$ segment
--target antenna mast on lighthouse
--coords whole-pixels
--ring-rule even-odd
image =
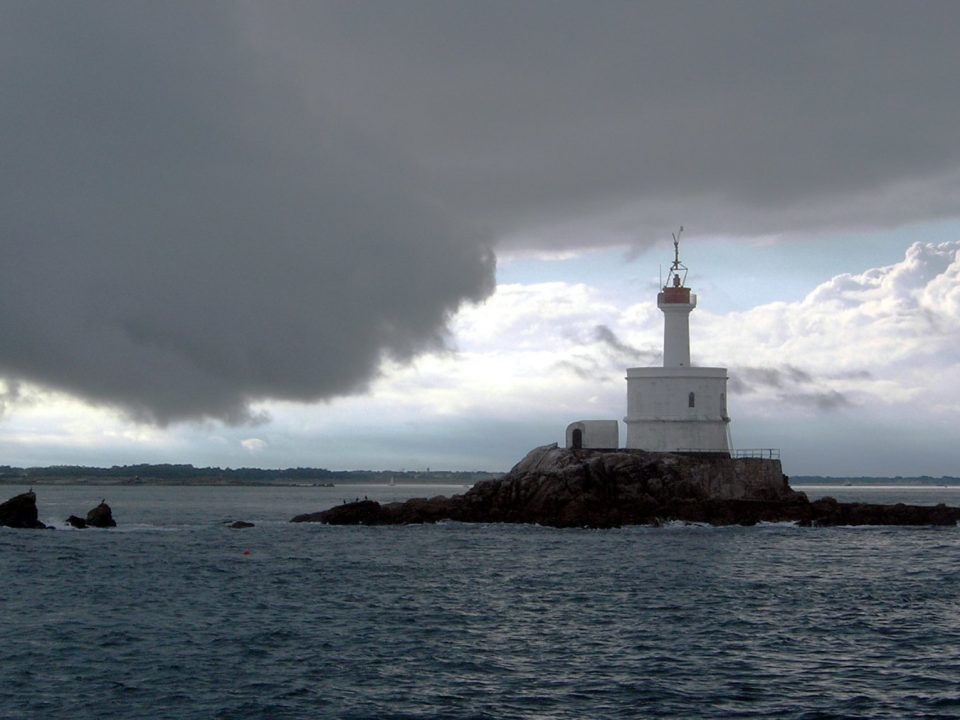
[[[675,259],[671,265],[670,274],[673,276],[671,282],[673,287],[684,287],[688,268],[679,260],[679,241],[684,229],[681,224],[678,232],[672,234],[675,251]]]
[[[663,287],[657,298],[658,307],[664,312],[664,367],[690,367],[689,330],[688,316],[696,306],[696,297],[686,285],[687,268],[679,259],[679,242],[683,229],[681,225],[679,232],[672,234],[675,252],[675,259],[670,267],[668,284]]]

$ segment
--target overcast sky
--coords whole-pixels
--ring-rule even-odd
[[[0,464],[179,462],[222,465],[506,469],[532,446],[560,440],[570,420],[624,416],[626,367],[658,364],[663,320],[655,304],[659,268],[671,260],[670,233],[685,225],[684,256],[700,304],[690,319],[694,362],[729,367],[733,440],[737,447],[780,447],[787,474],[960,475],[956,443],[960,421],[960,96],[956,89],[960,5],[954,2],[345,2],[6,2],[0,12],[0,131]]]

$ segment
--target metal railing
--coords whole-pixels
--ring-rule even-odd
[[[780,459],[780,448],[751,448],[749,449],[743,449],[731,450],[731,457],[738,458],[747,458]]]
[[[733,458],[743,458],[780,459],[780,448],[762,448],[732,449],[720,448],[716,449],[702,448],[678,448],[675,452],[684,453],[715,454],[721,454],[728,455]]]

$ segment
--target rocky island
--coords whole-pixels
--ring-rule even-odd
[[[116,527],[116,523],[112,515],[112,510],[103,499],[97,506],[88,511],[84,519],[74,515],[69,516],[66,521],[71,526],[78,529],[83,529],[91,527],[96,528],[109,528]]]
[[[0,526],[28,529],[46,529],[46,525],[39,521],[35,494],[32,490],[13,497],[0,504]]]
[[[723,453],[680,453],[562,448],[554,444],[534,449],[502,478],[479,482],[463,495],[382,504],[368,500],[344,504],[324,511],[296,516],[291,522],[319,522],[334,525],[379,525],[429,523],[440,521],[526,523],[557,527],[609,528],[630,525],[658,525],[672,520],[716,525],[751,525],[761,522],[793,522],[803,525],[955,525],[960,517],[960,508],[937,506],[884,505],[841,503],[829,498],[810,502],[804,493],[793,491],[777,459],[733,458]]]
[[[53,526],[48,526],[39,520],[36,497],[32,489],[27,492],[19,494],[0,504],[0,526],[21,529],[53,529]],[[103,499],[97,506],[88,511],[85,518],[72,515],[66,520],[67,524],[79,529],[90,527],[101,528],[109,528],[117,526],[110,507]]]

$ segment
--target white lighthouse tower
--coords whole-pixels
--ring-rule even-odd
[[[629,368],[627,372],[627,415],[624,419],[627,426],[626,448],[661,452],[684,451],[729,452],[727,406],[727,372],[725,368],[692,367],[690,363],[689,314],[696,306],[697,298],[685,284],[687,269],[679,260],[679,237],[681,232],[674,235],[675,258],[669,272],[667,282],[658,294],[658,306],[664,314],[663,367]]]

